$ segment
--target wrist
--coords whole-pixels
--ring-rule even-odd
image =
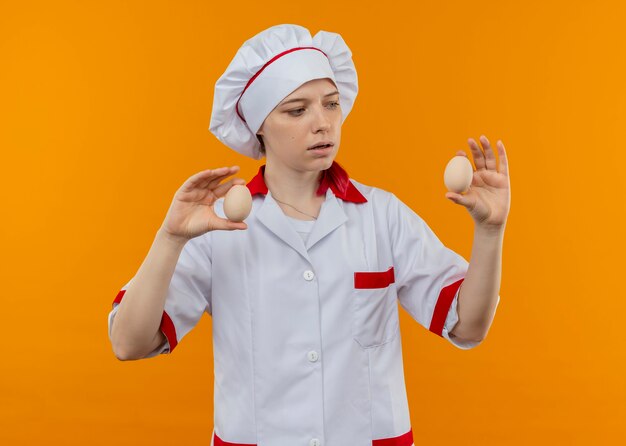
[[[189,239],[185,237],[173,234],[172,234],[167,231],[162,227],[157,231],[156,237],[166,243],[175,247],[181,247],[185,245]]]
[[[475,225],[474,231],[475,235],[483,237],[496,238],[502,238],[504,234],[505,229],[505,225],[497,226],[493,226],[489,227],[487,226]]]

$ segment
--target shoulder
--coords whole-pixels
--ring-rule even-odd
[[[364,195],[376,213],[385,213],[389,221],[393,224],[399,221],[407,221],[422,224],[426,224],[420,215],[393,193],[384,189],[364,184],[351,178],[349,179],[362,195]]]
[[[367,185],[356,180],[350,177],[350,181],[359,192],[366,198],[369,203],[372,203],[373,206],[388,205],[392,200],[397,199],[394,194],[388,191],[378,187]]]
[[[395,215],[405,213],[415,213],[412,209],[397,197],[393,192],[374,186],[364,184],[351,178],[349,179],[357,189],[368,201],[375,211],[380,212],[384,212],[391,215]]]

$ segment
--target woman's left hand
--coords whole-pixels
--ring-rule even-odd
[[[499,168],[497,167],[495,155],[487,138],[483,135],[479,139],[484,149],[484,153],[474,139],[470,138],[468,140],[476,169],[473,174],[473,178],[469,189],[463,194],[447,192],[445,197],[456,203],[465,206],[477,226],[489,230],[502,230],[505,226],[510,207],[510,182],[508,170],[508,161],[503,143],[499,139],[497,143],[499,159]],[[458,151],[456,155],[467,156],[464,151]]]

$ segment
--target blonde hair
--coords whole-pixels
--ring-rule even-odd
[[[256,136],[259,141],[260,145],[259,151],[264,155],[266,154],[264,142],[262,136],[257,134]]]

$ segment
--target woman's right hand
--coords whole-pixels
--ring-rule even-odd
[[[247,224],[243,222],[233,222],[216,215],[213,208],[214,203],[218,198],[223,197],[232,186],[238,184],[245,185],[246,181],[239,178],[233,178],[219,185],[222,179],[234,174],[239,170],[239,166],[232,166],[199,172],[187,179],[176,193],[161,228],[166,234],[172,237],[187,240],[213,230],[226,230],[247,229]]]

